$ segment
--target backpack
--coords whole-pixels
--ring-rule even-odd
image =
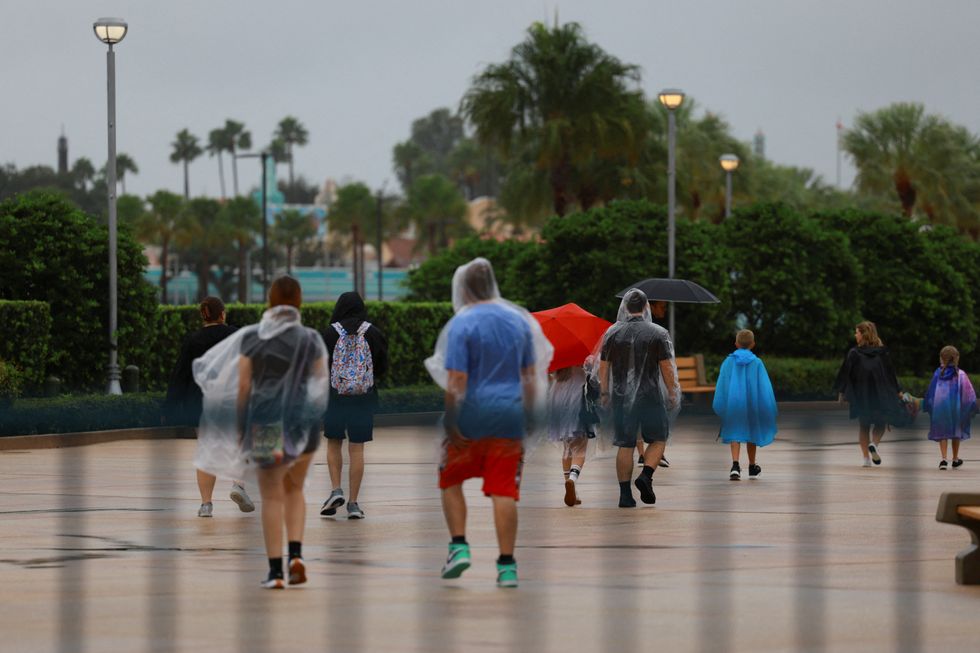
[[[330,372],[330,385],[341,395],[363,395],[368,393],[374,385],[373,360],[371,351],[364,334],[372,326],[365,320],[354,334],[348,334],[339,322],[331,325],[340,336],[334,348]]]

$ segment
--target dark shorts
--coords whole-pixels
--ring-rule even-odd
[[[878,412],[874,413],[863,413],[858,415],[859,424],[861,428],[875,428],[885,429],[889,423],[887,418],[883,413]]]
[[[664,406],[660,403],[648,402],[639,402],[628,410],[620,406],[613,405],[613,413],[614,431],[613,444],[618,447],[631,448],[635,447],[640,437],[647,444],[655,442],[665,442],[669,434],[669,420]]]
[[[471,478],[483,478],[482,492],[487,496],[510,497],[518,501],[523,464],[523,441],[515,439],[489,437],[467,442],[463,447],[457,447],[446,440],[443,444],[443,456],[439,469],[439,489],[445,489],[458,485]]]
[[[327,409],[324,421],[324,438],[342,440],[346,437],[352,444],[363,444],[373,440],[373,421],[374,411],[369,407],[363,405],[353,406],[335,405],[341,402],[336,402]]]

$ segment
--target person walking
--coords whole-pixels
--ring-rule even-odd
[[[518,583],[517,564],[514,554],[518,523],[517,506],[522,472],[525,435],[543,407],[547,385],[547,372],[554,351],[537,322],[527,311],[501,299],[491,264],[486,259],[478,258],[456,269],[453,279],[453,305],[456,313],[439,335],[434,355],[426,360],[426,367],[436,382],[445,389],[445,437],[439,479],[444,514],[451,538],[448,556],[441,573],[443,579],[458,578],[471,564],[471,551],[465,535],[467,508],[461,484],[469,478],[483,478],[483,494],[491,498],[500,556],[497,560],[497,586],[516,587]]]
[[[759,479],[762,470],[757,461],[757,449],[771,444],[774,440],[777,430],[776,424],[777,408],[773,389],[764,363],[751,351],[755,345],[754,333],[747,329],[738,331],[735,341],[736,349],[723,362],[720,370],[712,403],[713,410],[721,419],[720,439],[730,446],[733,461],[729,474],[730,480],[736,481],[741,479],[740,450],[742,442],[747,445],[749,479]]]
[[[561,444],[563,448],[562,461],[565,494],[564,503],[570,507],[581,504],[576,487],[585,463],[588,440],[596,437],[595,428],[599,421],[594,401],[598,398],[598,388],[589,382],[582,366],[572,366],[556,370],[550,384],[548,394],[548,437],[550,441]]]
[[[369,322],[364,301],[357,292],[345,292],[338,298],[327,330],[321,334],[330,357],[330,399],[324,421],[324,435],[327,440],[327,461],[332,490],[330,495],[324,502],[320,512],[321,516],[333,516],[345,501],[342,488],[343,440],[348,439],[349,472],[349,500],[347,504],[348,519],[363,519],[365,515],[357,503],[365,468],[364,445],[373,440],[373,418],[378,406],[377,382],[386,373],[388,364],[388,345],[384,334],[375,326]]]
[[[976,392],[967,374],[959,368],[959,352],[954,346],[945,346],[940,352],[940,367],[935,371],[923,402],[923,411],[930,414],[930,427],[928,438],[939,443],[941,455],[939,470],[944,471],[948,469],[949,463],[947,459],[947,443],[952,442],[952,465],[954,469],[963,465],[963,461],[959,456],[960,442],[971,437],[971,419],[978,411]]]
[[[636,507],[630,484],[632,465],[632,451],[639,436],[646,444],[643,469],[634,482],[644,503],[652,504],[656,502],[652,478],[662,456],[669,433],[670,413],[679,406],[681,397],[673,349],[668,332],[662,327],[653,323],[646,295],[635,287],[624,295],[615,324],[609,328],[601,341],[598,372],[600,384],[600,399],[603,406],[611,409],[613,422],[613,444],[618,448],[616,466],[620,490],[619,507]]]
[[[297,585],[307,582],[306,568],[302,555],[306,503],[303,491],[305,479],[319,441],[319,427],[328,403],[329,385],[327,366],[328,354],[319,333],[302,325],[300,314],[302,295],[300,284],[290,276],[276,278],[269,289],[269,307],[258,324],[241,329],[194,362],[194,376],[204,395],[200,440],[194,464],[212,474],[255,474],[260,488],[262,527],[270,571],[261,586],[271,589],[285,588],[282,537],[285,529],[288,545],[288,585]]]
[[[171,373],[163,410],[164,418],[167,424],[198,427],[202,405],[202,393],[192,376],[192,362],[237,330],[226,324],[226,310],[221,298],[208,296],[201,302],[199,309],[204,326],[186,337]],[[197,468],[196,475],[201,501],[198,517],[209,518],[213,515],[213,492],[217,477]],[[246,513],[254,511],[254,504],[246,491],[242,480],[233,481],[230,496],[231,500],[236,503],[241,511]]]
[[[889,419],[898,409],[902,392],[887,349],[879,335],[875,323],[864,320],[855,327],[854,335],[856,344],[848,353],[837,375],[834,388],[840,402],[848,401],[850,418],[859,420],[859,441],[864,467],[881,464],[882,460],[878,449],[884,433],[889,424]]]

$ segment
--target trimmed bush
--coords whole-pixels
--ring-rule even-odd
[[[51,326],[51,313],[48,303],[40,301],[16,301],[0,300],[0,340],[0,360],[4,360],[18,368],[26,381],[37,386],[43,382],[48,357]]]
[[[0,406],[4,406],[14,399],[20,397],[23,390],[23,375],[15,366],[0,359]]]

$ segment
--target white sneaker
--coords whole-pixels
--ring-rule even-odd
[[[255,510],[255,506],[242,485],[235,483],[230,494],[230,499],[238,505],[241,512],[249,513]]]
[[[870,458],[864,458],[862,465],[862,467],[867,468],[873,467],[872,466],[872,462]]]
[[[202,503],[199,509],[198,513],[198,517],[207,518],[211,518],[213,511],[213,505],[210,501],[206,503]]]

